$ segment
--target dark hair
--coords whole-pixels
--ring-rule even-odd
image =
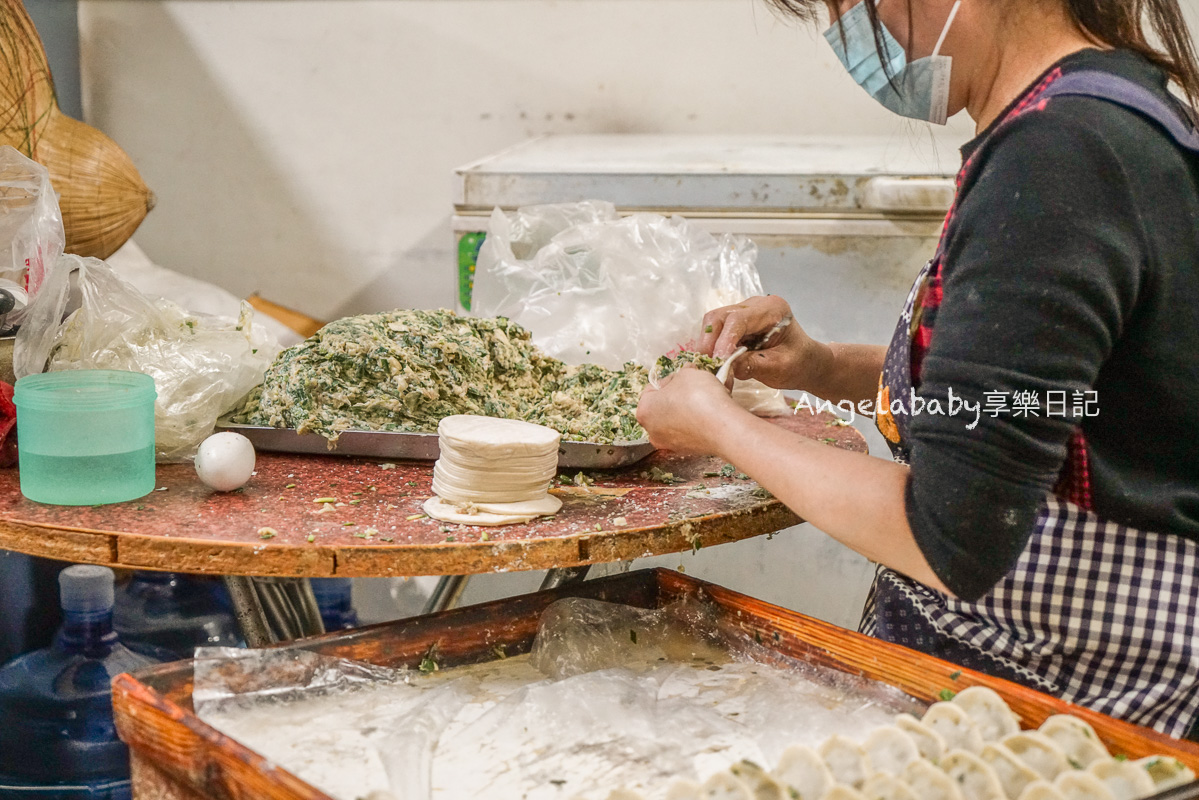
[[[1199,62],[1178,0],[1055,0],[1062,4],[1070,19],[1087,35],[1099,43],[1115,48],[1137,52],[1162,69],[1183,91],[1192,105],[1199,105]],[[824,0],[766,0],[770,5],[782,13],[808,21],[815,21],[819,9],[826,7]],[[876,47],[881,48],[880,26],[875,8],[876,0],[862,0],[866,5],[875,35]],[[1146,35],[1146,21],[1153,35],[1161,42],[1163,49],[1154,48]]]

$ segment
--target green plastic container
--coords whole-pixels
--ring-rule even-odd
[[[94,505],[132,500],[147,495],[155,489],[154,413],[156,393],[152,377],[140,373],[104,370],[70,370],[22,377],[15,386],[14,403],[17,408],[17,421],[20,485],[22,494],[30,500],[54,505]]]

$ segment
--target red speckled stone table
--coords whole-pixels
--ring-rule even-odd
[[[493,528],[444,524],[423,516],[422,504],[431,494],[432,463],[260,453],[256,474],[242,491],[217,494],[199,482],[190,464],[158,466],[158,490],[138,501],[93,507],[46,506],[27,500],[20,494],[17,469],[0,470],[0,548],[61,560],[130,568],[250,576],[371,576],[454,575],[569,567],[669,553],[743,539],[780,530],[801,520],[745,476],[717,475],[726,464],[714,458],[680,457],[661,451],[622,471],[588,472],[581,481],[564,472],[552,492],[564,501],[559,514],[527,524]],[[845,449],[866,453],[866,443],[856,429],[835,424],[832,415],[803,412],[773,419],[781,426]],[[654,469],[673,474],[675,481],[654,478]]]

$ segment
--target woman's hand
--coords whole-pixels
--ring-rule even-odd
[[[712,455],[720,452],[720,433],[731,416],[748,414],[731,397],[727,389],[711,374],[686,366],[664,379],[659,388],[647,387],[642,393],[636,414],[637,420],[647,432],[651,443],[656,447],[690,455]]]
[[[763,349],[747,352],[734,362],[732,373],[738,380],[756,379],[775,389],[810,389],[819,383],[823,374],[827,372],[832,356],[828,347],[810,338],[796,322],[792,321],[774,335]],[[791,309],[785,301],[776,296],[758,296],[735,305],[727,306],[708,312],[702,320],[704,332],[700,341],[699,351],[717,358],[727,358],[746,337],[765,334],[777,323],[791,317]]]

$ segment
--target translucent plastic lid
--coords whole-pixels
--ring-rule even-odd
[[[64,569],[59,576],[61,608],[66,612],[92,612],[108,610],[114,606],[114,572],[105,566],[77,565]]]
[[[114,370],[66,370],[26,376],[16,382],[13,402],[19,408],[42,410],[75,409],[103,410],[135,407],[154,402],[156,394],[153,378],[146,374]]]

